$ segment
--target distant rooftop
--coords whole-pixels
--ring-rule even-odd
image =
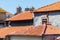
[[[44,6],[35,10],[34,12],[42,12],[51,11],[55,11],[60,10],[60,1],[46,6]]]
[[[2,8],[0,8],[0,12],[5,12],[7,11]]]
[[[30,11],[27,11],[19,13],[18,14],[6,20],[7,21],[11,21],[22,20],[26,20],[33,19],[33,13],[30,12]]]

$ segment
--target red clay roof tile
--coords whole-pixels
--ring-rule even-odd
[[[37,27],[33,26],[23,26],[15,27],[11,27],[1,28],[0,31],[0,38],[5,38],[6,35],[13,35],[11,34],[16,35],[33,35],[38,36],[42,36],[44,29],[43,25]]]
[[[53,34],[51,35],[56,34],[60,34],[60,28],[55,27],[51,25],[47,25],[46,32],[45,29],[46,26],[42,25],[38,26],[21,26],[17,27],[19,26],[15,27],[11,27],[1,28],[0,31],[0,38],[5,38],[6,35],[24,35],[37,36],[42,36],[44,33],[44,35],[48,35]],[[45,30],[45,34],[44,32]]]
[[[29,28],[33,26],[19,26],[17,27],[10,27],[0,28],[0,38],[5,38],[5,36],[11,33],[15,33],[16,31],[20,31],[20,33],[24,32]]]
[[[19,31],[14,32],[16,33],[9,34],[12,35],[29,35],[42,36],[43,34],[46,35],[52,35],[50,34],[54,35],[52,34],[58,34],[56,35],[60,34],[59,30],[60,32],[60,28],[56,27],[52,25],[47,25],[47,29],[46,26],[42,25],[39,26],[35,27],[31,27],[26,31],[22,33]],[[46,27],[46,31],[45,29]],[[45,30],[45,34],[44,32]]]
[[[26,30],[21,32],[22,31],[17,31],[14,33],[9,34],[11,35],[27,35],[38,36],[42,36],[43,33],[45,28],[44,25],[39,25],[41,26],[38,26],[34,27],[36,26],[31,27]]]
[[[50,11],[60,10],[60,1],[55,3],[54,3],[43,7],[39,8],[33,12],[39,12]]]
[[[10,18],[5,21],[10,21],[21,20],[26,20],[33,19],[33,13],[29,12],[31,11],[26,11],[21,13],[20,13],[16,15],[11,18]]]
[[[52,25],[47,25],[47,28],[45,34],[49,35],[50,34],[60,34],[60,28],[56,27]]]

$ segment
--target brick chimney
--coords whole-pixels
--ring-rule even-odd
[[[22,12],[22,9],[19,5],[16,9],[16,14],[18,14],[18,13]]]

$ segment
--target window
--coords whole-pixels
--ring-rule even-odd
[[[42,19],[42,24],[46,23],[47,25],[47,19]]]

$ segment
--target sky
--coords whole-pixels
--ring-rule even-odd
[[[55,3],[56,2],[60,0],[0,0],[0,8],[2,8],[9,12],[14,13],[12,14],[16,13],[16,8],[19,6],[23,7],[22,8],[23,11],[25,8],[29,8],[33,6],[33,7],[37,9],[38,8],[45,6],[49,4]]]

